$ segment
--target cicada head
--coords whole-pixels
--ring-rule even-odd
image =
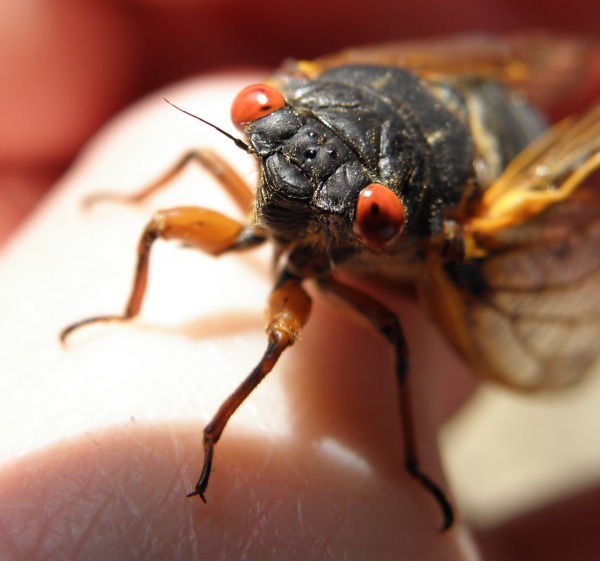
[[[353,149],[329,127],[308,111],[299,110],[286,103],[281,93],[269,86],[261,84],[244,89],[235,99],[232,108],[232,119],[246,134],[250,149],[260,160],[260,176],[256,197],[256,219],[275,239],[284,244],[300,241],[316,245],[329,235],[337,246],[359,246],[374,249],[381,249],[395,242],[402,232],[406,215],[402,201],[393,190],[377,182]]]

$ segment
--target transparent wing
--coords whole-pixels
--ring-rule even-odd
[[[503,231],[495,249],[490,249],[488,255],[463,264],[444,266],[438,261],[432,264],[431,273],[421,288],[423,298],[449,338],[480,372],[507,385],[523,389],[557,388],[572,384],[588,372],[600,352],[600,196],[575,196],[548,209],[523,225]]]
[[[600,193],[592,187],[598,182],[593,173],[600,165],[600,105],[580,118],[559,125],[522,153],[483,195],[480,201],[457,218],[464,234],[466,257],[464,261],[444,263],[438,253],[430,252],[430,273],[421,286],[422,295],[448,336],[478,370],[508,385],[525,389],[561,387],[575,382],[589,370],[600,352]]]
[[[319,58],[311,62],[297,63],[302,73],[315,76],[327,69],[345,64],[378,64],[409,68],[425,76],[472,75],[507,83],[522,90],[534,105],[545,108],[568,98],[580,89],[593,69],[594,53],[597,48],[593,42],[582,38],[563,37],[544,33],[530,33],[505,37],[495,37],[480,34],[419,41],[391,43],[353,48]]]
[[[496,235],[504,228],[524,221],[558,202],[566,200],[576,192],[588,177],[600,167],[600,103],[580,117],[566,120],[546,132],[512,161],[498,180],[485,191],[475,208],[467,211],[469,215],[461,219],[461,223],[475,238],[484,239]]]

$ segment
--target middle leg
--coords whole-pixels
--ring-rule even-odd
[[[336,296],[352,311],[368,321],[375,330],[386,338],[392,347],[395,361],[395,371],[398,388],[399,410],[404,441],[405,459],[405,466],[409,474],[419,482],[433,497],[439,506],[443,516],[442,530],[446,530],[453,524],[454,516],[453,510],[445,494],[439,486],[426,474],[422,470],[419,463],[414,424],[414,418],[407,377],[408,369],[408,350],[402,329],[397,315],[373,298],[357,289],[342,284],[331,278],[319,279],[319,286],[324,292]]]

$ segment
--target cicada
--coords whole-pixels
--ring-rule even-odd
[[[139,241],[132,291],[123,314],[88,318],[64,329],[63,340],[76,328],[95,322],[130,319],[138,315],[144,298],[151,249],[156,240],[175,240],[215,256],[272,242],[276,256],[275,282],[267,304],[267,346],[262,358],[204,429],[204,466],[192,494],[205,501],[215,446],[234,412],[274,367],[283,351],[295,343],[310,314],[311,300],[305,288],[307,280],[363,318],[389,342],[393,353],[408,472],[434,497],[442,511],[445,529],[453,523],[453,511],[444,493],[419,465],[409,399],[408,376],[410,370],[401,319],[382,302],[339,279],[347,277],[383,281],[402,290],[410,288],[454,346],[481,375],[523,390],[563,387],[585,376],[597,357],[600,325],[600,198],[588,179],[600,165],[600,105],[548,129],[540,110],[558,91],[576,83],[578,72],[585,67],[586,45],[535,35],[507,41],[471,38],[409,45],[388,45],[349,50],[312,61],[289,61],[263,83],[248,86],[233,100],[231,118],[245,137],[239,139],[211,124],[256,160],[260,172],[254,190],[224,161],[208,150],[193,150],[135,198],[142,199],[162,187],[189,162],[196,161],[210,170],[250,218],[244,224],[208,208],[182,207],[155,212]],[[554,65],[564,48],[580,48],[571,65]]]

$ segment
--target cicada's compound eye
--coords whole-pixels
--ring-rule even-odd
[[[356,207],[353,228],[354,233],[361,243],[372,249],[380,249],[390,244],[402,233],[405,222],[405,212],[403,204],[393,191],[384,185],[374,183],[363,188],[359,194]]]
[[[233,123],[238,129],[243,131],[244,126],[276,111],[285,105],[285,101],[283,95],[276,89],[270,86],[263,84],[253,84],[241,90],[235,97],[231,107],[231,119]]]

